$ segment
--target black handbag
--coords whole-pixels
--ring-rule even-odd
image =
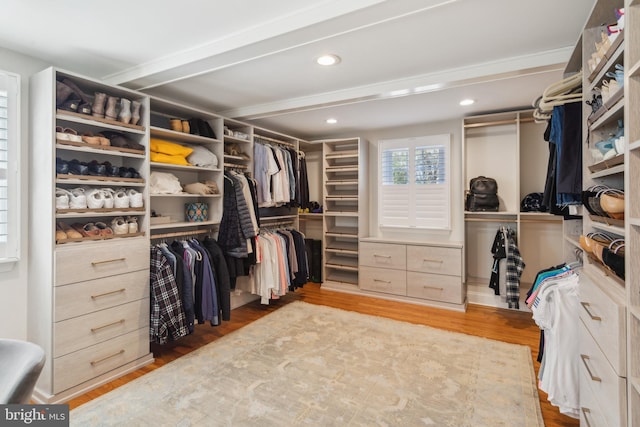
[[[499,200],[497,194],[498,190],[498,186],[495,179],[483,176],[478,176],[470,180],[469,189],[466,196],[465,207],[466,211],[476,212],[489,211],[497,212],[499,209]]]

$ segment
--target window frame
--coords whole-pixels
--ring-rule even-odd
[[[442,134],[383,140],[378,141],[378,190],[377,211],[378,227],[382,229],[404,229],[437,230],[451,231],[452,227],[451,215],[452,211],[451,151],[452,149],[451,134]],[[396,218],[395,222],[384,216],[385,193],[384,182],[385,173],[384,164],[384,151],[390,149],[406,149],[409,153],[408,175],[410,179],[407,188],[407,199],[402,202],[406,202],[408,212],[406,218]],[[415,156],[417,147],[430,147],[433,146],[444,146],[444,182],[440,184],[416,184]],[[444,187],[439,191],[442,195],[441,199],[446,209],[439,220],[433,217],[431,225],[416,218],[415,214],[418,210],[417,205],[418,198],[410,196],[417,193],[420,188],[424,189],[423,185],[443,185]],[[400,224],[403,220],[406,224]]]
[[[20,147],[21,127],[21,76],[17,74],[0,70],[0,91],[7,91],[7,166],[6,170],[7,176],[7,229],[6,242],[0,241],[0,272],[12,270],[14,263],[20,260],[21,213],[21,181],[19,172],[20,168],[21,154]]]

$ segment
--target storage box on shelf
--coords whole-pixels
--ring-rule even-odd
[[[34,393],[35,401],[52,403],[64,401],[153,361],[149,348],[149,254],[148,147],[149,105],[147,97],[137,92],[105,84],[52,67],[33,75],[30,82],[30,138],[31,150],[29,222],[30,230],[28,339],[40,345],[45,351],[47,359]]]
[[[151,165],[152,177],[157,177],[161,174],[170,174],[178,180],[181,190],[175,188],[170,192],[153,182],[150,187],[151,197],[151,208],[155,216],[152,220],[151,229],[158,234],[161,230],[174,229],[184,229],[191,230],[201,226],[211,227],[219,224],[222,216],[223,168],[224,157],[223,144],[223,118],[216,115],[171,101],[153,97],[150,99],[151,117],[151,148],[161,150],[158,154],[151,152]],[[186,211],[192,206],[204,208],[203,215],[189,217]],[[167,155],[174,153],[177,159]],[[188,151],[181,151],[184,146]]]

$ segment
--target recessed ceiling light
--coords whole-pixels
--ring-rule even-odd
[[[462,106],[467,106],[471,105],[475,103],[475,100],[471,99],[465,99],[459,102],[461,103],[458,103]]]
[[[326,121],[327,124],[335,124],[337,123],[337,119],[333,118],[328,118]]]
[[[316,61],[319,64],[325,66],[329,66],[338,64],[341,60],[339,56],[332,54],[326,54],[328,55],[323,55],[317,58]]]

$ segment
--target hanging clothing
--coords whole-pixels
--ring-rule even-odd
[[[507,239],[505,235],[506,231],[505,227],[500,227],[495,235],[491,250],[494,259],[491,273],[489,287],[493,289],[495,295],[500,295],[500,261],[506,258],[506,241]]]
[[[510,237],[507,241],[507,251],[506,274],[506,300],[509,308],[519,309],[520,292],[519,291],[521,274],[525,267],[525,263],[515,242],[515,238]]]

